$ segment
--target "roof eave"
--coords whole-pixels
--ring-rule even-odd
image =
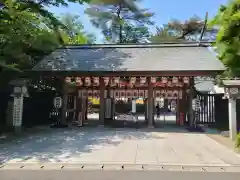
[[[64,76],[62,77],[69,76],[114,76],[118,75],[119,76],[214,76],[218,74],[223,72],[223,70],[184,70],[172,71],[174,70],[166,71],[74,71],[62,70],[64,71],[59,70],[55,71],[47,70],[30,70],[23,73],[27,76],[31,75],[36,76]]]

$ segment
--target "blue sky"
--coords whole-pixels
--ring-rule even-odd
[[[209,18],[213,17],[217,12],[218,9],[221,4],[226,4],[229,0],[199,0],[201,1],[195,0],[143,0],[139,5],[144,8],[148,8],[150,11],[155,13],[154,19],[152,20],[156,22],[155,26],[151,27],[151,31],[154,32],[156,26],[160,26],[165,23],[169,22],[172,19],[178,19],[183,21],[188,19],[194,15],[204,18],[206,12],[210,13],[209,14]],[[93,33],[97,36],[97,41],[101,43],[102,37],[100,31],[92,26],[87,15],[84,14],[84,11],[87,6],[85,5],[72,4],[72,3],[67,7],[62,7],[58,8],[54,7],[49,9],[57,15],[64,13],[69,13],[76,14],[80,15],[82,23],[84,24],[86,31]]]

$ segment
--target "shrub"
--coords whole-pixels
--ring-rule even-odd
[[[236,148],[240,148],[240,133],[238,133],[236,137],[236,139],[235,144]]]

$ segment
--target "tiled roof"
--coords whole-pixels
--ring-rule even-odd
[[[86,71],[192,71],[196,70],[203,71],[217,71],[225,69],[223,65],[208,48],[195,43],[196,44],[158,44],[124,45],[97,45],[67,46],[64,48],[57,49],[51,54],[45,58],[32,69],[36,71],[40,70],[47,71]]]

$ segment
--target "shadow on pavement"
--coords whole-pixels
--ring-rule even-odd
[[[30,159],[34,158],[39,161],[48,162],[61,162],[66,160],[71,157],[81,156],[83,154],[92,152],[94,150],[100,149],[107,146],[116,146],[125,140],[136,139],[150,139],[156,138],[160,139],[159,135],[155,137],[150,133],[154,130],[143,129],[139,130],[129,129],[98,128],[82,128],[70,127],[66,129],[50,129],[50,128],[45,131],[23,138],[17,139],[0,145],[1,152],[0,153],[0,162],[3,163],[14,159],[20,162],[24,162]]]

